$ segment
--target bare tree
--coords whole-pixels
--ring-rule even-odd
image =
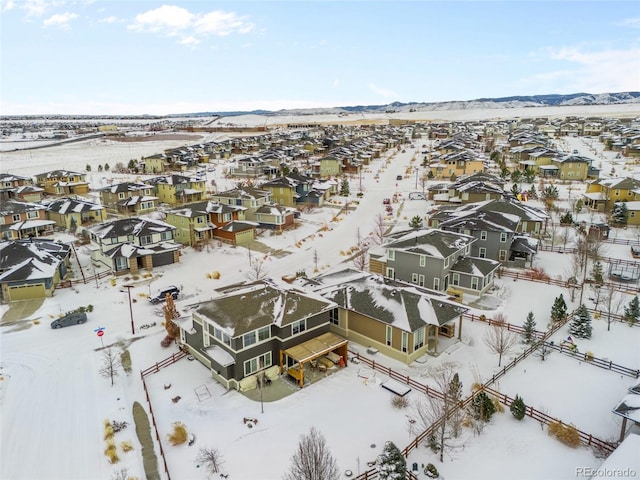
[[[375,245],[380,245],[383,243],[385,234],[387,230],[387,226],[385,225],[384,214],[378,213],[374,218],[374,225],[373,230],[371,234],[372,240]]]
[[[259,258],[255,255],[252,255],[251,249],[248,253],[249,261],[249,268],[248,275],[251,280],[260,280],[264,279],[267,275],[267,270],[265,266],[265,258]]]
[[[517,334],[508,330],[505,322],[500,321],[493,323],[485,333],[483,340],[492,352],[499,355],[499,361],[498,365],[500,368],[502,356],[510,352],[518,342],[518,338]]]
[[[359,227],[356,232],[356,237],[357,247],[358,251],[353,259],[354,266],[360,271],[364,271],[367,269],[368,259],[368,248],[365,243],[363,239]]]
[[[103,363],[101,368],[99,371],[100,375],[104,378],[111,379],[111,386],[115,385],[114,384],[114,377],[118,376],[118,368],[121,366],[119,356],[114,352],[112,348],[108,348],[102,352],[102,357]]]
[[[542,360],[540,361],[545,361],[550,354],[551,353],[551,349],[542,339],[535,344],[537,348],[534,354],[536,356]]]
[[[222,455],[217,449],[209,448],[200,448],[196,457],[195,461],[198,466],[202,466],[210,474],[215,474],[221,472],[221,468],[224,463]]]
[[[336,460],[331,453],[324,437],[315,427],[311,427],[309,434],[302,436],[295,452],[291,460],[291,465],[284,477],[285,480],[339,480],[339,472]]]
[[[319,257],[317,249],[314,249],[313,253],[314,269],[314,273],[317,273],[318,271],[318,265]]]
[[[129,476],[127,468],[122,468],[112,473],[111,479],[114,480],[128,480]]]
[[[450,450],[454,446],[448,441],[457,436],[460,426],[457,422],[461,422],[461,415],[450,415],[451,409],[458,409],[459,396],[456,387],[453,387],[456,368],[458,364],[454,362],[445,362],[429,369],[428,374],[436,385],[438,390],[443,393],[443,398],[427,395],[417,398],[413,404],[413,413],[420,429],[426,430],[434,423],[442,419],[437,432],[429,440],[430,446],[439,453],[441,463],[443,460],[445,450]]]
[[[610,331],[610,328],[613,314],[620,312],[625,297],[616,290],[614,285],[608,284],[600,288],[602,289],[602,299],[603,309],[607,316],[607,331]]]

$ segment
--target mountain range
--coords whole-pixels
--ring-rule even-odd
[[[261,110],[243,111],[206,112],[183,114],[172,116],[229,116],[250,114],[271,116],[286,115],[303,115],[363,113],[386,113],[432,111],[483,109],[497,109],[556,106],[597,105],[640,103],[640,92],[620,92],[595,94],[585,93],[537,95],[529,96],[515,96],[495,98],[481,98],[473,100],[461,101],[432,102],[428,103],[420,102],[412,102],[406,103],[398,102],[382,105],[365,105],[324,108],[292,109],[273,111]]]

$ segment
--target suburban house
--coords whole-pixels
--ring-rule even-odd
[[[138,182],[124,182],[103,188],[99,191],[101,202],[106,208],[108,212],[129,216],[136,216],[149,213],[156,210],[158,206],[158,198],[154,194],[154,186],[149,184]]]
[[[477,240],[470,235],[434,229],[419,229],[399,232],[390,236],[390,240],[382,245],[369,250],[369,270],[380,275],[440,292],[446,292],[450,287],[479,297],[492,287],[495,273],[500,266],[499,262],[486,258],[471,257],[472,246]]]
[[[253,212],[248,212],[247,216],[249,220],[256,221],[261,228],[266,228],[278,231],[281,231],[294,225],[295,219],[295,209],[274,204],[264,204]]]
[[[90,223],[106,221],[106,207],[81,199],[64,198],[51,201],[45,203],[47,217],[55,222],[57,227],[74,232],[78,226],[84,226]]]
[[[551,166],[558,167],[555,176],[562,180],[577,180],[582,181],[587,179],[590,166],[592,162],[592,159],[577,155],[570,155],[566,156],[560,156],[552,159]]]
[[[294,207],[298,206],[315,207],[322,206],[327,192],[330,192],[333,185],[326,182],[320,182],[310,177],[296,173],[292,173],[285,176],[279,177],[260,185],[260,188],[270,192],[272,200],[282,206]]]
[[[64,170],[54,170],[45,173],[39,174],[35,176],[37,186],[44,189],[45,194],[54,195],[86,195],[89,191],[89,184],[86,180],[86,174]]]
[[[165,154],[156,154],[151,156],[142,158],[142,162],[144,167],[144,173],[149,174],[159,174],[165,172],[165,167],[169,164]]]
[[[499,177],[484,172],[480,172],[471,175],[465,176],[452,183],[434,185],[428,188],[428,199],[440,203],[469,203],[502,198],[504,194],[504,181]]]
[[[470,150],[464,150],[445,153],[440,155],[436,154],[432,154],[428,167],[434,178],[439,179],[448,178],[456,178],[464,175],[468,175],[479,172],[484,172],[485,168],[483,159],[479,157],[476,153]]]
[[[24,177],[7,173],[0,173],[0,201],[4,201],[14,199],[26,202],[39,202],[43,196],[44,189],[33,185],[32,178]]]
[[[342,163],[341,159],[331,156],[324,156],[318,160],[318,168],[317,173],[320,178],[324,178],[337,177],[342,175]]]
[[[210,370],[212,377],[228,388],[245,390],[256,385],[256,373],[265,370],[268,378],[274,372],[291,371],[300,385],[304,385],[303,363],[314,358],[296,358],[296,352],[303,350],[308,341],[324,345],[317,357],[336,350],[346,360],[347,341],[330,332],[331,315],[335,314],[336,304],[317,294],[309,293],[289,285],[281,286],[269,281],[263,281],[223,290],[221,297],[199,304],[192,312],[191,318],[175,321],[181,328],[180,339],[183,344],[187,345],[190,353]]]
[[[86,228],[91,240],[90,248],[93,265],[109,268],[117,275],[129,273],[136,274],[143,269],[151,271],[156,267],[179,262],[179,251],[182,246],[174,241],[174,235],[175,227],[166,223],[154,220],[135,218],[131,217],[107,222]]]
[[[263,205],[271,203],[271,195],[268,191],[252,187],[243,187],[213,194],[211,197],[213,201],[223,204],[239,206],[247,208],[247,212],[255,211],[258,208]]]
[[[172,205],[186,204],[203,200],[206,196],[206,181],[192,177],[173,174],[168,176],[158,177],[148,180],[150,184],[154,185],[155,189],[154,193],[158,198],[160,202]]]
[[[49,297],[53,295],[56,285],[66,277],[70,263],[71,246],[60,242],[42,239],[29,239],[0,242],[0,296],[3,303]]]
[[[448,295],[432,291],[382,276],[346,268],[340,271],[322,275],[310,281],[309,287],[327,299],[336,303],[339,307],[330,314],[331,330],[340,336],[400,361],[409,364],[427,353],[435,354],[439,352],[439,336],[451,337],[455,334],[457,321],[460,336],[462,316],[468,309],[457,303],[450,300]]]
[[[602,212],[606,211],[610,211],[615,202],[636,200],[640,189],[640,180],[629,177],[620,177],[616,178],[597,179],[591,182],[587,183],[586,190],[583,196],[584,205],[588,208]]]
[[[255,178],[273,175],[277,173],[278,169],[273,163],[272,160],[260,157],[245,157],[237,160],[229,166],[229,176],[248,178]]]
[[[40,204],[34,203],[23,202],[15,200],[10,200],[1,202],[0,209],[0,232],[3,240],[14,240],[32,237],[37,237],[53,235],[55,222],[47,218],[46,207]]]

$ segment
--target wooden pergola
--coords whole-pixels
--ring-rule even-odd
[[[310,362],[315,359],[333,352],[342,357],[345,366],[347,365],[348,351],[348,341],[332,332],[328,332],[323,334],[285,350],[280,350],[280,374],[284,373],[284,359],[285,355],[297,362],[297,366],[292,367],[287,370],[287,373],[298,381],[300,388],[304,386],[304,364]]]

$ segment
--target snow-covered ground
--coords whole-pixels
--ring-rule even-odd
[[[185,248],[179,264],[163,267],[149,279],[119,278],[114,286],[108,279],[55,292],[54,297],[41,301],[2,306],[0,404],[2,409],[0,478],[13,480],[70,479],[110,480],[123,467],[133,477],[144,478],[141,452],[132,421],[132,404],[138,401],[149,411],[138,372],[175,352],[160,346],[162,311],[145,300],[145,294],[166,283],[180,284],[184,293],[177,302],[178,310],[187,315],[191,305],[214,297],[214,288],[248,279],[250,273],[247,249],[214,244],[200,252]],[[146,378],[171,478],[196,480],[208,477],[194,462],[199,447],[218,448],[225,459],[224,470],[232,479],[281,479],[300,436],[314,426],[325,436],[341,471],[364,472],[390,439],[402,449],[414,438],[409,432],[410,409],[398,410],[391,407],[391,394],[378,386],[385,376],[354,363],[319,382],[263,407],[235,391],[226,391],[212,379],[201,363],[183,360]],[[363,198],[357,199],[359,179],[351,179],[350,205],[357,208],[345,214],[330,206],[303,215],[298,228],[280,235],[263,236],[258,240],[278,254],[262,253],[269,276],[276,278],[303,269],[313,272],[315,251],[321,273],[346,261],[341,252],[356,244],[358,229],[363,236],[373,230],[375,214],[382,213],[382,199],[398,191],[403,197],[400,216],[386,219],[407,224],[413,215],[426,215],[428,201],[407,199],[409,193],[416,190],[414,177],[395,182],[396,175],[404,173],[416,151],[409,149],[395,154],[386,167],[386,158],[375,160],[363,177]],[[576,467],[596,467],[602,462],[587,448],[570,449],[553,438],[529,417],[518,423],[508,412],[496,415],[479,436],[465,430],[466,441],[446,455],[442,465],[426,446],[413,451],[408,462],[436,463],[444,478],[576,478]],[[610,412],[634,380],[555,353],[544,362],[532,356],[504,376],[495,387],[511,396],[520,395],[531,405],[606,440],[618,437],[621,419]],[[128,152],[129,145],[108,143],[92,145],[71,144],[65,147],[2,154],[2,169],[26,176],[53,168],[83,169],[87,163],[108,164],[158,152],[167,146],[142,144],[135,154]],[[375,360],[432,385],[428,369],[443,362],[455,362],[467,395],[473,382],[489,379],[498,369],[498,361],[482,340],[487,325],[464,321],[463,338],[440,355],[407,366],[377,354]],[[486,302],[494,308],[483,313],[503,312],[511,323],[522,324],[528,312],[533,310],[539,329],[545,330],[553,298],[568,289],[502,277]],[[594,320],[593,340],[578,342],[579,349],[635,369],[640,368],[640,329],[614,323],[608,333],[604,320]],[[129,375],[120,370],[114,386],[98,373],[103,364],[103,346],[127,347],[134,367]],[[111,466],[104,455],[103,420],[127,421],[130,425],[116,436],[116,442],[132,441],[134,452],[119,453],[120,463]],[[95,307],[86,324],[53,331],[48,325],[58,313],[89,304]],[[554,277],[566,277],[569,255],[541,252],[534,262]],[[196,445],[172,447],[165,438],[174,422],[182,421],[197,438]],[[128,296],[120,290],[124,283],[134,284],[132,310],[136,333],[132,335]],[[94,172],[89,175],[93,185],[102,185],[112,174]],[[80,246],[78,253],[80,264],[89,269],[88,251]],[[630,259],[629,253],[610,246],[607,255]],[[258,424],[249,430],[242,418],[258,418]],[[219,176],[219,167],[206,178],[229,183]],[[559,342],[569,334],[566,326],[553,339]],[[206,277],[213,270],[221,273],[219,281]],[[97,327],[105,327],[103,338],[96,337]],[[523,346],[502,360],[506,364]],[[615,235],[632,237],[632,229]],[[413,401],[420,395],[413,390],[408,397]],[[210,399],[196,394],[208,390]],[[362,346],[351,347],[367,355]],[[18,318],[17,323],[7,324],[9,318]]]

